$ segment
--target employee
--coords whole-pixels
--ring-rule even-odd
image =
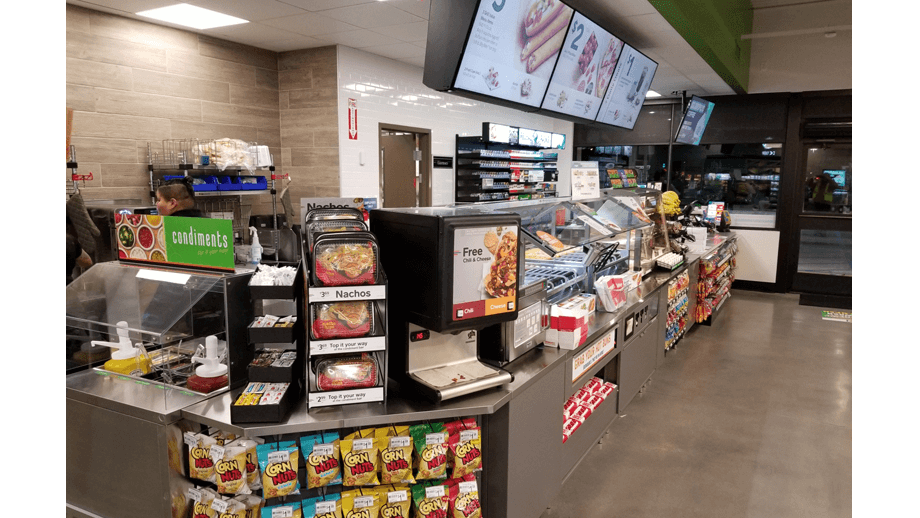
[[[204,217],[203,213],[195,207],[195,200],[194,191],[192,185],[192,179],[188,177],[180,179],[173,179],[168,181],[157,189],[156,194],[157,199],[156,206],[159,214],[165,216],[196,217]]]

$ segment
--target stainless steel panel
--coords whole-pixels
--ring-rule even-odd
[[[656,363],[657,325],[659,319],[657,317],[632,339],[620,353],[619,392],[619,412],[622,413],[654,371]]]

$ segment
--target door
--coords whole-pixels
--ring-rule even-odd
[[[380,124],[380,190],[382,194],[381,206],[386,208],[431,206],[431,173],[430,130]]]
[[[849,308],[852,292],[852,142],[838,140],[831,142],[824,139],[810,139],[804,141],[804,178],[797,190],[795,229],[793,235],[795,257],[791,291],[801,293],[801,304],[824,305]]]

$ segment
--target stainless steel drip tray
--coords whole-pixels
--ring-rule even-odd
[[[428,388],[438,400],[444,400],[499,386],[510,382],[514,379],[509,372],[486,365],[475,359],[471,359],[466,361],[424,369],[417,370],[410,372],[409,376],[422,385]]]

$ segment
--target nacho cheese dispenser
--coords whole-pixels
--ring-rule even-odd
[[[501,385],[512,381],[509,372],[481,363],[478,357],[479,331],[488,325],[515,320],[518,316],[518,276],[523,274],[523,264],[520,252],[520,216],[512,213],[484,212],[473,208],[409,208],[377,209],[370,212],[370,229],[376,235],[380,248],[380,260],[392,287],[388,308],[390,327],[389,374],[395,379],[412,384],[431,399],[438,401]]]

